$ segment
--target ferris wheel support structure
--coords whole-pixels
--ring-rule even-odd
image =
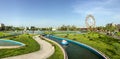
[[[96,23],[95,19],[93,15],[89,14],[89,16],[88,14],[85,20],[85,23],[88,30],[92,31],[96,29],[95,28]],[[88,22],[90,19],[91,17],[92,23]]]

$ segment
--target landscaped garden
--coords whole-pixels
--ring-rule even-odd
[[[107,56],[111,59],[119,59],[120,57],[119,58],[120,52],[120,41],[117,39],[115,39],[106,35],[97,33],[98,32],[89,32],[81,34],[74,32],[70,32],[70,33],[66,31],[67,32],[46,32],[46,34],[53,34],[60,37],[66,38],[80,42],[88,45],[96,49],[101,52]],[[6,38],[5,39],[18,41],[23,43],[26,45],[23,47],[11,49],[0,49],[0,58],[2,58],[6,57],[19,55],[24,54],[30,53],[36,51],[38,51],[40,49],[40,45],[31,37],[35,35],[29,34],[23,34],[21,35],[8,37]],[[63,59],[64,57],[62,52],[60,48],[55,44],[51,42],[50,42],[53,46],[54,44],[55,50],[55,51],[53,55],[48,58],[49,59],[57,59],[55,58],[59,59]],[[4,36],[10,35],[11,34],[0,32],[1,37]],[[118,34],[119,36],[119,33]]]
[[[53,44],[55,48],[55,51],[53,55],[48,58],[49,59],[64,59],[64,56],[62,51],[59,46],[58,46],[54,43],[51,42],[51,44]]]
[[[119,55],[120,57],[120,41],[117,39],[115,39],[106,35],[97,33],[95,32],[87,32],[89,33],[81,34],[66,34],[62,35],[54,34],[60,37],[66,38],[80,42],[88,45],[98,50],[99,51],[100,51],[110,58],[113,59],[120,59]]]
[[[0,37],[6,36],[10,35],[10,34],[2,32],[0,32]]]
[[[46,40],[48,42],[52,44],[54,46],[55,50],[55,51],[52,56],[51,56],[47,59],[64,59],[64,56],[62,51],[60,47],[56,44],[50,41]],[[41,39],[45,40],[44,38]]]
[[[120,36],[120,32],[117,32],[117,35]]]
[[[21,42],[25,44],[25,46],[19,48],[9,49],[0,49],[0,58],[2,58],[12,56],[20,55],[29,53],[34,52],[40,50],[40,45],[31,37],[34,35],[27,34],[23,34],[21,35],[8,37],[3,39],[13,40]],[[2,33],[1,34],[2,36]]]

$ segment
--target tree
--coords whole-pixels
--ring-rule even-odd
[[[33,34],[36,28],[33,26],[31,26],[30,30],[34,31],[33,32]]]
[[[77,29],[77,27],[73,25],[72,26],[68,25],[67,26],[63,25],[62,26],[58,28],[58,30],[67,31],[76,31]]]
[[[113,31],[117,29],[115,25],[114,27],[112,23],[111,24],[107,24],[105,28],[105,29],[109,31]]]
[[[67,30],[67,26],[63,25],[62,26],[58,28],[58,30],[62,30],[63,31]]]
[[[77,27],[73,25],[70,27],[71,32],[72,31],[76,31],[77,29]]]
[[[14,30],[13,26],[5,26],[5,30],[8,31],[13,31]]]

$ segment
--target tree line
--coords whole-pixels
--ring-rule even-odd
[[[43,31],[51,31],[55,28],[52,27],[46,27],[42,28],[33,26],[29,27],[21,27],[7,26],[2,26],[4,27],[0,27],[0,31],[13,31],[18,30],[16,31],[21,31],[26,29],[27,30],[34,31],[38,30]],[[86,30],[88,28],[84,29],[86,28],[79,28],[74,25],[63,25],[61,26],[57,28],[56,27],[55,30],[60,31],[77,31]],[[116,30],[120,32],[120,24],[113,26],[112,24],[108,24],[105,26],[100,26],[95,28],[100,31],[106,31],[104,30],[111,31],[116,31]]]

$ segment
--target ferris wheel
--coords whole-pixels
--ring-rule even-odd
[[[91,30],[94,28],[95,28],[96,21],[95,20],[94,16],[90,14],[88,15],[87,16],[85,20],[86,27]]]

